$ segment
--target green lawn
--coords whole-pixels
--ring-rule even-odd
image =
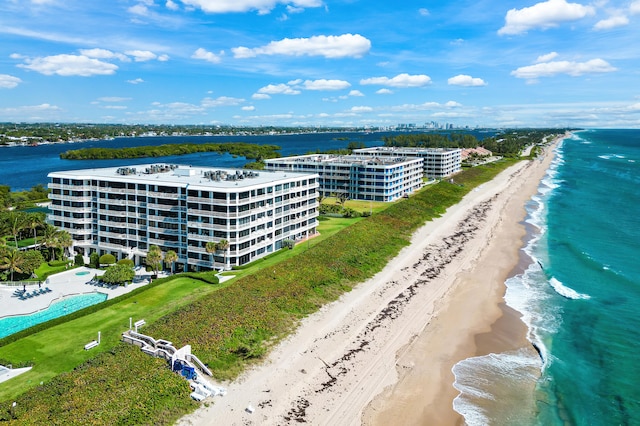
[[[365,218],[360,217],[358,218],[347,218],[325,217],[323,216],[319,218],[319,224],[317,228],[319,234],[305,241],[297,243],[292,250],[280,250],[264,258],[259,259],[238,269],[228,272],[223,273],[222,275],[233,276],[237,279],[254,273],[262,269],[271,267],[283,261],[293,257],[311,248],[345,228],[359,222]]]
[[[344,204],[344,208],[350,208],[361,213],[366,212],[377,213],[382,211],[396,202],[374,202],[362,200],[347,200]],[[337,204],[337,197],[325,197],[322,202],[322,204]]]
[[[129,328],[129,317],[133,317],[135,321],[143,318],[150,323],[172,311],[220,288],[197,280],[182,278],[178,278],[94,313],[51,328],[9,344],[0,348],[0,359],[8,359],[17,364],[25,362],[33,363],[33,370],[11,380],[9,384],[0,384],[0,401],[11,399],[43,381],[47,381],[60,373],[71,370],[101,352],[109,350],[121,340],[121,334]],[[88,351],[84,351],[84,344],[96,339],[98,331],[102,334],[101,345]]]

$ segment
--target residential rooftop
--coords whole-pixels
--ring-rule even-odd
[[[294,175],[290,172],[236,169],[182,165],[173,165],[159,163],[120,167],[98,168],[53,172],[48,177],[75,179],[95,179],[119,182],[131,182],[152,184],[179,185],[188,185],[192,187],[198,187],[236,190],[240,187],[246,187],[259,186],[279,181],[286,181],[293,177],[300,177],[299,173]]]

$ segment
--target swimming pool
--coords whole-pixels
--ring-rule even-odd
[[[76,272],[75,275],[79,276],[86,275],[90,274],[92,272],[88,271],[78,271],[80,272]]]
[[[0,319],[0,339],[46,321],[66,315],[89,306],[105,301],[107,298],[107,294],[95,292],[91,293],[69,296],[54,302],[46,309],[27,315],[17,315]]]

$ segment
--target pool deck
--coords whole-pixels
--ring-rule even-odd
[[[69,295],[84,294],[98,292],[106,294],[108,299],[127,293],[148,283],[151,275],[142,268],[136,269],[136,275],[142,282],[130,284],[126,287],[120,286],[112,289],[107,287],[98,287],[87,283],[96,275],[102,275],[105,271],[85,267],[81,267],[50,276],[47,281],[42,283],[42,288],[48,287],[51,291],[25,300],[21,300],[13,294],[16,289],[22,289],[22,286],[10,286],[0,285],[0,318],[7,316],[30,314],[47,308],[54,301]],[[38,289],[38,285],[26,285],[27,293]],[[78,272],[89,272],[83,275],[77,275]]]

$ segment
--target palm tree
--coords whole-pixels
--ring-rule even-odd
[[[163,255],[160,249],[157,245],[150,245],[147,255],[146,260],[147,265],[152,267],[156,276],[158,275],[159,266],[163,259]]]
[[[212,258],[212,269],[215,269],[215,258],[214,254],[217,250],[217,245],[214,241],[210,241],[206,243],[205,248],[206,252],[210,254]]]
[[[223,252],[223,265],[226,265],[226,260],[227,256],[226,255],[226,251],[229,247],[229,242],[225,239],[221,239],[217,244],[217,249]]]
[[[43,231],[43,240],[44,244],[47,248],[51,250],[51,256],[52,260],[55,260],[55,250],[58,246],[58,237],[57,235],[59,231],[55,226],[49,224],[45,224]]]
[[[57,243],[57,247],[62,248],[63,252],[63,256],[66,256],[66,249],[70,248],[73,244],[73,240],[71,236],[68,231],[64,230],[60,230],[59,232],[58,230],[56,237]]]
[[[24,213],[12,210],[7,212],[4,217],[5,226],[7,230],[14,238],[15,248],[18,249],[18,242],[17,238],[20,233],[25,227],[25,222],[26,214]]]
[[[31,212],[33,213],[28,213],[25,221],[25,225],[33,231],[34,245],[37,245],[37,228],[43,226],[45,222],[45,217],[44,213],[38,212]]]
[[[0,269],[9,270],[11,274],[11,281],[13,281],[14,276],[14,272],[22,273],[23,272],[21,268],[24,263],[24,258],[23,253],[16,249],[9,249],[4,252],[0,258]]]
[[[171,264],[171,272],[173,275],[174,271],[174,262],[178,260],[178,258],[177,253],[173,250],[169,250],[165,255],[165,261]]]

